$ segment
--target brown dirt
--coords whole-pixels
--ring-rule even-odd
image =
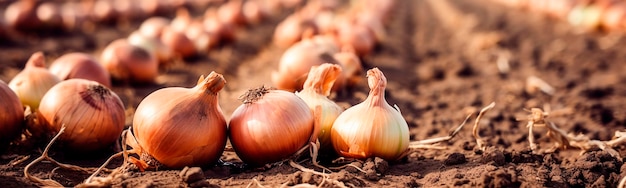
[[[486,1],[450,1],[452,9],[429,1],[403,1],[399,0],[387,25],[389,37],[375,48],[375,52],[363,58],[365,68],[379,67],[388,78],[387,101],[398,105],[410,127],[411,140],[418,140],[446,135],[462,121],[468,113],[495,101],[496,107],[488,112],[480,123],[480,134],[487,140],[487,151],[477,151],[470,127],[466,126],[458,136],[442,145],[449,147],[444,150],[414,150],[405,158],[399,161],[383,161],[376,159],[349,162],[364,169],[365,173],[350,167],[332,172],[330,178],[349,186],[366,187],[438,187],[442,186],[489,187],[615,187],[626,169],[620,160],[597,148],[582,154],[576,149],[562,150],[552,153],[532,153],[529,149],[526,122],[515,120],[527,116],[526,109],[548,105],[554,110],[569,108],[574,109],[572,114],[550,118],[561,128],[573,133],[581,133],[598,140],[610,140],[616,130],[622,130],[626,124],[626,92],[624,66],[626,44],[621,34],[582,33],[561,21],[548,19],[544,16],[505,7]],[[240,103],[236,98],[249,88],[271,84],[269,77],[283,51],[270,43],[273,29],[286,13],[258,25],[248,26],[237,31],[238,40],[185,63],[180,62],[163,71],[154,85],[116,85],[112,89],[121,96],[130,113],[146,95],[157,89],[169,86],[191,87],[200,75],[214,71],[224,74],[228,83],[220,95],[220,104],[227,118]],[[306,183],[318,185],[324,181],[321,176],[298,170],[285,163],[276,164],[261,169],[242,166],[240,161],[233,159],[234,152],[224,152],[223,163],[200,170],[193,168],[183,174],[180,170],[132,172],[114,181],[113,187],[211,186],[215,187],[276,186]],[[23,68],[27,58],[35,51],[43,50],[51,60],[67,52],[80,51],[97,54],[112,40],[126,36],[137,27],[137,23],[98,26],[93,34],[30,34],[14,40],[2,42],[0,46],[0,79],[8,81]],[[23,177],[24,166],[41,154],[42,147],[22,145],[11,149],[0,157],[0,187],[28,187],[37,185]],[[52,171],[56,166],[41,162],[30,171],[39,178],[51,178],[67,186],[75,186],[90,174],[65,170]],[[88,167],[98,167],[113,151],[108,151],[86,157],[82,154],[71,154],[53,150],[50,156],[62,162]],[[366,83],[361,83],[348,94],[333,96],[344,108],[364,100],[368,91]],[[551,84],[556,89],[553,95],[528,92],[524,89],[528,76],[536,76]],[[510,73],[499,73],[496,64],[499,53],[504,51],[510,52]],[[553,145],[539,127],[535,134],[540,150],[544,151]],[[11,163],[24,156],[30,156],[30,160],[17,164]],[[625,146],[615,148],[623,157],[626,153]],[[117,159],[108,168],[116,168],[121,162]],[[128,114],[127,126],[131,125],[132,113]],[[315,169],[308,160],[302,165]]]

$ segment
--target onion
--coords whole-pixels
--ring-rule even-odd
[[[319,122],[319,131],[318,138],[320,142],[321,153],[329,153],[334,152],[330,136],[331,128],[335,120],[343,111],[341,107],[331,100],[327,98],[330,94],[331,89],[335,81],[341,74],[341,67],[338,65],[326,63],[319,66],[312,67],[304,84],[302,92],[296,92],[295,94],[306,102],[311,111],[315,112],[317,118],[315,122]]]
[[[130,44],[143,48],[147,51],[153,54],[158,60],[160,65],[168,64],[173,57],[171,48],[163,43],[158,37],[156,38],[144,35],[144,34],[138,31],[133,31],[127,39]]]
[[[164,29],[170,25],[170,21],[168,18],[160,17],[151,17],[147,19],[140,25],[140,26],[138,31],[141,33],[145,36],[153,38],[160,38],[161,35]]]
[[[169,28],[171,28],[178,32],[184,32],[192,22],[192,18],[189,12],[186,8],[178,8],[176,12],[176,16],[171,22]]]
[[[21,30],[30,30],[35,29],[41,26],[41,21],[37,18],[36,11],[36,0],[24,0],[20,1],[16,1],[12,3],[5,9],[4,14],[4,18],[9,26],[14,29]]]
[[[341,52],[334,54],[333,57],[341,66],[342,68],[341,74],[333,86],[332,90],[338,91],[346,87],[350,87],[355,85],[361,82],[363,70],[361,62],[359,58],[355,53],[353,48],[350,46],[344,46]]]
[[[589,31],[595,30],[599,28],[601,23],[601,18],[604,8],[597,5],[578,5],[572,8],[572,9],[568,15],[568,19],[569,23],[573,25]]]
[[[170,47],[176,55],[185,58],[190,57],[196,55],[196,49],[192,40],[185,35],[184,31],[178,31],[170,27],[171,28],[165,28],[162,33],[161,37],[161,41],[166,45]]]
[[[220,42],[227,42],[234,41],[236,38],[234,25],[231,23],[227,23],[220,21],[217,14],[217,10],[209,8],[205,12],[203,22],[204,27],[205,31],[212,33],[217,33],[220,39]]]
[[[249,0],[244,3],[242,8],[243,10],[242,12],[246,23],[255,24],[259,23],[263,18],[263,13],[259,2],[254,0]]]
[[[36,14],[38,18],[44,25],[45,26],[49,28],[57,28],[63,26],[63,22],[61,14],[61,8],[55,3],[50,2],[46,2],[44,3],[43,3],[37,7]]]
[[[276,26],[273,37],[274,44],[281,48],[286,48],[291,46],[301,40],[303,35],[307,30],[311,30],[316,34],[317,30],[312,20],[307,20],[303,18],[298,14],[294,14],[289,16]]]
[[[93,18],[97,21],[102,22],[108,22],[113,21],[118,17],[118,13],[115,9],[115,5],[113,1],[111,0],[96,0],[93,7],[92,13],[91,13]]]
[[[75,52],[63,55],[55,60],[49,67],[50,72],[55,75],[62,80],[65,80],[73,78],[81,78],[98,82],[103,85],[107,87],[111,87],[111,82],[109,73],[105,70],[103,66],[91,55],[85,53]]]
[[[355,18],[346,18],[344,19],[340,19],[336,24],[336,33],[339,43],[343,46],[352,46],[358,56],[364,56],[370,53],[374,47],[375,43],[375,35],[371,29],[363,25],[357,23]]]
[[[51,88],[42,99],[38,114],[44,126],[38,128],[56,133],[65,125],[66,131],[59,137],[59,141],[63,143],[64,147],[76,151],[96,151],[111,146],[114,142],[118,140],[124,127],[125,119],[125,115],[124,106],[118,95],[98,82],[78,78],[63,81]],[[35,130],[35,132],[41,132],[41,130]]]
[[[278,90],[271,90],[264,87],[250,90],[243,96],[243,104],[238,107],[232,114],[229,124],[229,134],[231,143],[235,151],[242,161],[253,166],[260,166],[269,163],[276,162],[291,156],[308,143],[314,131],[314,121],[313,114],[305,102],[294,94],[286,91]]]
[[[163,165],[170,168],[181,168],[187,166],[202,166],[214,163],[218,160],[224,149],[227,139],[227,124],[218,102],[218,93],[224,86],[226,82],[221,74],[211,72],[206,78],[200,77],[197,85],[193,88],[171,87],[158,90],[147,96],[138,106],[134,116],[132,129],[136,143],[128,143],[142,154],[142,160],[149,162],[150,158],[146,159],[144,153],[153,158]]]
[[[190,39],[194,39],[192,42],[194,43],[194,47],[200,52],[206,52],[211,49],[215,47],[219,44],[220,37],[218,33],[216,32],[209,32],[204,29],[204,27],[203,23],[198,21],[193,21],[188,27],[185,32],[186,36]]]
[[[20,101],[18,97],[8,86],[4,81],[0,80],[0,102],[2,106],[0,109],[0,153],[4,148],[5,146],[20,134],[23,127],[24,115],[24,110]]]
[[[83,25],[89,18],[89,14],[88,10],[90,10],[89,5],[86,5],[82,3],[72,2],[67,2],[62,5],[61,6],[61,14],[64,28],[67,30],[71,31],[75,30],[80,29]]]
[[[397,160],[407,150],[409,143],[409,130],[406,122],[398,109],[390,106],[385,99],[385,89],[387,82],[386,78],[378,68],[374,68],[367,72],[368,84],[371,90],[367,98],[362,102],[344,111],[335,121],[332,127],[331,138],[334,147],[337,153],[341,156],[362,159],[373,157],[379,157],[388,160]]]
[[[30,57],[23,70],[19,73],[9,82],[9,86],[17,95],[25,106],[30,106],[31,109],[37,109],[42,98],[46,92],[56,84],[60,82],[60,79],[45,68],[44,56],[42,52],[36,52]]]
[[[119,80],[121,80],[141,83],[144,82],[153,82],[158,74],[158,61],[155,56],[144,49],[140,47],[132,45],[125,39],[117,39],[111,43],[103,50],[100,61],[105,69],[109,72],[112,78]]]
[[[279,62],[278,68],[278,72],[272,72],[271,78],[276,87],[279,89],[290,91],[296,91],[301,89],[304,82],[311,67],[330,62],[327,58],[332,58],[331,55],[336,53],[339,51],[337,46],[330,37],[322,36],[317,36],[312,38],[308,38],[297,43],[285,51]]]
[[[626,4],[622,3],[620,3],[609,7],[603,14],[601,19],[603,28],[607,30],[608,31],[619,31],[625,29],[626,29]]]
[[[241,0],[231,0],[223,4],[218,8],[217,13],[218,19],[223,23],[233,25],[244,25],[246,22],[246,17],[244,16],[243,9],[243,1]]]

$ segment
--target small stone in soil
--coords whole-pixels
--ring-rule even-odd
[[[463,164],[463,163],[467,162],[467,160],[464,154],[455,152],[455,153],[450,154],[446,160],[445,159],[444,164],[448,166],[453,165]]]
[[[190,184],[205,179],[204,174],[201,168],[197,167],[193,167],[189,168],[190,167],[185,167],[179,174],[183,181]]]

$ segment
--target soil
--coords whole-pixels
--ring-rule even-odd
[[[325,162],[325,166],[352,165],[329,173],[328,179],[339,185],[362,187],[580,187],[615,187],[626,172],[621,158],[626,154],[626,146],[620,145],[615,147],[621,156],[615,158],[607,152],[596,148],[583,152],[575,148],[551,150],[554,143],[542,128],[536,128],[533,134],[538,144],[538,151],[529,150],[527,122],[519,119],[527,117],[529,108],[542,108],[547,111],[570,109],[571,113],[548,118],[560,128],[574,134],[583,134],[594,140],[610,140],[615,132],[626,127],[626,77],[624,64],[626,43],[622,33],[582,32],[561,20],[550,19],[544,15],[503,6],[489,1],[458,0],[454,1],[425,0],[421,1],[406,1],[398,0],[387,23],[388,37],[376,46],[374,52],[362,58],[365,69],[379,67],[388,79],[387,102],[397,104],[410,127],[411,141],[446,136],[462,122],[467,115],[493,102],[497,103],[479,122],[479,134],[485,139],[487,147],[484,151],[478,149],[469,124],[452,140],[439,144],[447,149],[413,149],[403,160],[387,161],[376,158],[363,161],[346,159],[338,163]],[[197,57],[178,62],[163,70],[155,84],[141,85],[115,84],[112,89],[121,97],[128,110],[127,126],[132,125],[132,112],[146,95],[158,89],[171,86],[193,87],[199,76],[215,71],[224,74],[227,83],[218,100],[227,118],[240,103],[237,98],[248,89],[264,85],[271,85],[270,76],[284,50],[272,45],[272,30],[289,12],[261,23],[240,28],[236,31],[237,40]],[[225,151],[221,162],[214,166],[181,170],[131,171],[113,180],[112,187],[177,187],[181,186],[228,187],[272,187],[308,184],[329,187],[333,184],[320,175],[294,168],[287,163],[275,163],[262,168],[245,167],[232,151]],[[29,56],[36,51],[44,51],[49,61],[67,52],[78,51],[99,54],[104,46],[115,39],[124,37],[137,28],[139,21],[98,25],[92,33],[25,34],[16,39],[4,41],[0,44],[0,79],[7,82],[21,70]],[[38,185],[24,177],[24,167],[43,152],[43,145],[14,145],[0,157],[0,187],[34,187]],[[38,163],[29,170],[36,177],[53,179],[66,186],[75,186],[88,177],[90,173],[59,169],[49,163]],[[49,155],[60,162],[87,167],[98,167],[112,154],[113,150],[89,155],[64,152],[53,148]],[[362,82],[346,93],[332,96],[343,108],[359,103],[368,95],[367,83]],[[552,94],[526,89],[527,78],[535,76],[555,87]],[[299,164],[322,172],[308,160],[300,159]],[[510,70],[500,71],[497,61],[509,62]],[[121,166],[119,158],[107,167],[111,169]],[[27,161],[15,162],[29,155]]]

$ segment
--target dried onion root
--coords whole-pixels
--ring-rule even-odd
[[[529,140],[530,148],[533,152],[537,152],[537,146],[534,140],[533,131],[533,127],[538,126],[545,126],[547,129],[546,135],[555,142],[555,146],[552,148],[547,150],[546,152],[550,153],[558,149],[564,149],[573,147],[581,149],[581,155],[593,148],[598,148],[607,152],[620,161],[622,161],[619,152],[612,148],[625,143],[626,143],[626,132],[620,131],[616,131],[614,138],[608,141],[592,140],[588,136],[581,134],[575,135],[559,128],[552,122],[547,120],[551,113],[545,112],[539,108],[533,108],[529,111],[530,115],[525,119],[521,120],[528,120],[527,126],[529,130]],[[566,113],[570,112],[566,108]]]
[[[57,181],[50,179],[42,179],[31,175],[28,171],[33,165],[39,162],[46,160],[60,167],[61,168],[76,171],[88,172],[91,170],[89,169],[78,166],[60,163],[48,156],[49,150],[53,143],[58,139],[60,135],[64,133],[66,127],[64,125],[48,144],[44,150],[41,156],[34,160],[25,167],[23,172],[25,177],[30,180],[34,182],[40,186],[59,187],[65,187]]]

